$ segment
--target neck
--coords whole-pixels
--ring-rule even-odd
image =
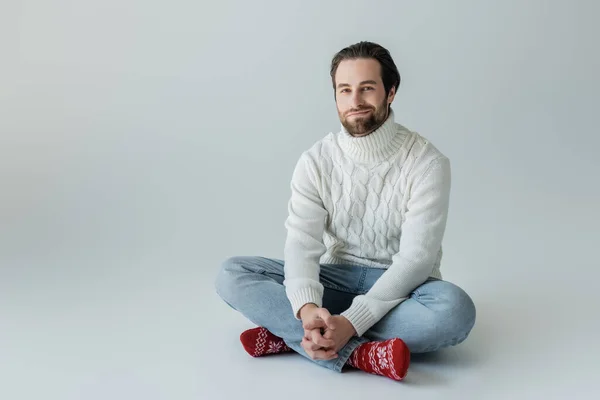
[[[367,134],[362,136],[353,136],[342,125],[339,142],[342,149],[348,156],[356,161],[369,163],[374,162],[380,162],[390,157],[398,151],[402,143],[405,136],[401,127],[394,121],[394,112],[390,108],[387,118],[379,127]]]

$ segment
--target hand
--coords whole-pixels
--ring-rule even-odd
[[[354,326],[343,316],[338,315],[331,317],[330,322],[336,329],[327,329],[323,335],[326,340],[332,340],[334,343],[331,348],[336,354],[341,350],[356,333]]]
[[[337,353],[330,348],[336,343],[333,340],[324,338],[322,332],[329,330],[335,330],[335,324],[332,324],[332,317],[327,309],[318,307],[313,303],[303,306],[299,313],[303,324],[304,334],[301,344],[305,351],[312,359],[319,360],[329,360],[337,357]]]

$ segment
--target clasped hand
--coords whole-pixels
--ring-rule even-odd
[[[318,360],[329,360],[337,358],[339,350],[344,347],[356,332],[353,326],[345,317],[338,315],[332,316],[327,309],[318,307],[312,303],[306,305],[301,309],[300,314],[304,330],[304,335],[301,344],[306,353],[313,359]]]

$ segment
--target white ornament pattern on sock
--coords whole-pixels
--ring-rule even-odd
[[[382,368],[387,368],[389,367],[389,363],[387,358],[386,347],[380,346],[382,347],[378,347],[377,351],[377,355],[379,362],[379,366]]]
[[[393,354],[392,350],[395,343],[396,343],[397,339],[392,339],[388,344],[388,353],[390,360],[389,365],[390,367],[390,371],[393,377],[393,378],[398,380],[402,378],[404,378],[398,375],[394,367],[394,363],[392,358]]]
[[[281,352],[284,348],[284,346],[283,342],[280,342],[270,341],[268,347],[266,354],[273,354]]]
[[[266,341],[267,335],[267,330],[263,328],[260,328],[257,337],[255,351],[255,356],[259,356],[264,354],[265,350]]]
[[[376,351],[378,346],[374,345],[370,347],[369,354],[369,360],[370,364],[373,369],[374,373],[379,374],[377,375],[382,375],[382,373],[378,366],[378,364],[375,357]]]

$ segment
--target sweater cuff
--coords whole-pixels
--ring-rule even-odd
[[[298,314],[300,310],[304,305],[309,303],[313,303],[319,307],[322,307],[322,294],[317,290],[311,287],[306,287],[297,290],[289,296],[289,300],[291,304],[294,315],[296,319],[301,320]]]
[[[340,314],[342,316],[349,320],[349,321],[353,326],[357,333],[357,336],[361,336],[372,326],[377,322],[377,318],[375,317],[364,303],[355,301],[347,310]]]

